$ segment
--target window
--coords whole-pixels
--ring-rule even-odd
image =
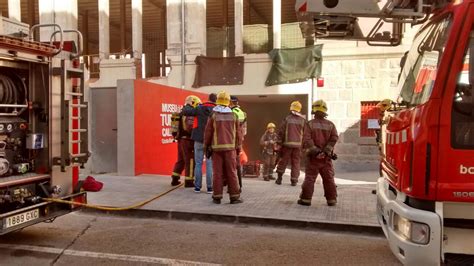
[[[471,31],[469,44],[466,50],[464,58],[463,68],[459,76],[453,101],[452,113],[451,138],[452,147],[459,149],[474,149],[474,78],[474,29]]]
[[[380,128],[378,121],[380,118],[380,112],[377,106],[378,102],[374,101],[366,101],[361,103],[361,109],[360,132],[360,137],[372,137],[376,136],[376,130]]]
[[[449,34],[451,22],[450,16],[440,21],[432,24],[428,26],[416,36],[411,49],[408,54],[402,71],[400,77],[401,90],[400,99],[402,105],[413,106],[425,103],[430,97],[434,83],[435,83],[437,70],[443,53],[445,48],[447,38]]]

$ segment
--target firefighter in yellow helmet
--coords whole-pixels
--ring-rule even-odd
[[[238,182],[236,168],[236,162],[237,154],[240,153],[241,145],[241,132],[239,129],[239,121],[237,115],[229,108],[230,100],[230,95],[224,91],[220,91],[217,96],[216,107],[214,107],[213,112],[207,122],[204,137],[204,146],[208,157],[212,153],[213,175],[213,193],[212,197],[215,204],[220,204],[223,197],[223,190],[224,180],[227,185],[231,204],[241,203],[240,194],[240,188]]]
[[[263,171],[262,175],[265,181],[276,180],[273,176],[273,171],[275,164],[277,148],[278,137],[275,131],[276,127],[274,123],[268,123],[266,131],[263,135],[260,140],[260,144],[263,148],[262,154],[263,156]]]
[[[191,107],[196,108],[200,103],[201,105],[201,101],[200,98],[194,95],[190,95],[186,97],[185,102],[185,106],[188,105],[193,106]]]
[[[302,150],[303,137],[306,121],[305,117],[301,114],[302,104],[298,101],[293,101],[290,106],[290,113],[282,122],[277,132],[280,141],[282,146],[280,153],[280,160],[277,167],[278,179],[274,182],[280,186],[282,182],[282,177],[286,169],[287,164],[291,162],[291,185],[296,187],[300,173],[301,148]]]
[[[298,204],[306,206],[310,206],[314,190],[314,184],[319,173],[323,181],[324,195],[329,206],[334,206],[337,201],[337,196],[336,187],[334,179],[334,168],[331,160],[337,158],[333,152],[336,143],[338,139],[338,135],[335,125],[330,121],[326,119],[328,110],[326,102],[322,100],[317,100],[312,105],[312,112],[314,119],[310,120],[307,124],[304,136],[304,146],[307,150],[308,159],[306,162],[306,170],[305,179],[302,186],[302,190]]]
[[[174,166],[172,176],[172,180],[171,185],[175,186],[180,184],[180,176],[183,170],[185,174],[185,187],[194,187],[194,142],[191,137],[193,128],[194,120],[193,116],[186,116],[181,112],[177,115],[174,114],[175,119],[179,124],[175,126],[176,130],[173,134],[178,143],[178,158]],[[185,99],[184,105],[190,105],[194,107],[198,105],[201,101],[198,97],[193,95],[188,95]]]

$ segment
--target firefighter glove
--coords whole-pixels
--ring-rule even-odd
[[[210,159],[212,155],[213,152],[211,147],[207,147],[205,148],[206,158],[209,159]]]
[[[310,148],[309,148],[306,153],[308,157],[318,156],[322,151],[318,148],[314,146]]]

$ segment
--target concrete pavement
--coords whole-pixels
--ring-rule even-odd
[[[272,182],[266,182],[259,178],[244,178],[244,183],[242,195],[245,203],[234,205],[229,205],[226,195],[221,205],[212,204],[211,195],[204,192],[195,193],[192,188],[180,188],[149,204],[137,210],[121,212],[110,212],[109,214],[170,218],[190,220],[194,219],[257,224],[268,224],[292,227],[309,227],[370,233],[381,234],[381,230],[376,221],[376,196],[370,192],[374,189],[377,176],[377,171],[359,172],[346,172],[338,171],[336,178],[336,182],[338,186],[338,203],[336,207],[328,207],[323,196],[323,190],[321,182],[317,182],[312,206],[308,207],[302,206],[296,204],[300,192],[304,174],[301,175],[299,185],[295,187],[290,186],[289,176],[285,174],[283,181],[283,185],[279,186]],[[96,175],[96,179],[105,183],[102,191],[88,193],[88,203],[111,206],[128,206],[152,197],[171,188],[169,176],[142,175],[138,176]]]

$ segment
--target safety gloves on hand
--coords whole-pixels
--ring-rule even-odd
[[[204,147],[205,153],[206,158],[209,159],[211,158],[213,152],[211,147]]]

